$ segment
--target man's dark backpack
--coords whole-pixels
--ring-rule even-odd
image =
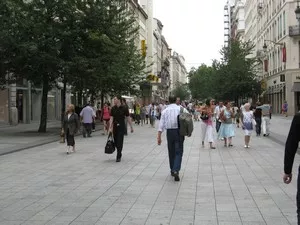
[[[181,136],[186,136],[191,137],[194,128],[193,123],[193,119],[191,114],[189,113],[184,112],[184,108],[182,107],[181,106],[179,117],[178,115],[179,131]]]

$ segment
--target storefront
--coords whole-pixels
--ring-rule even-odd
[[[40,121],[41,110],[42,88],[32,88],[29,82],[28,82],[23,85],[18,84],[14,84],[5,89],[0,91],[0,124],[9,124],[14,125],[20,123],[30,123],[33,121]],[[61,115],[61,99],[60,90],[56,89],[48,93],[48,120],[59,120]]]

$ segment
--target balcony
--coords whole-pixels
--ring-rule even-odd
[[[289,26],[289,36],[292,37],[300,36],[300,26],[298,25],[294,26]]]

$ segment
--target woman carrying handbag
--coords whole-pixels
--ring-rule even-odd
[[[74,135],[78,132],[80,125],[79,117],[78,116],[75,112],[75,108],[73,104],[71,104],[67,106],[67,110],[64,119],[64,132],[66,136],[67,144],[68,148],[67,149],[67,154],[71,153],[70,152],[70,147],[72,147],[72,151],[75,152],[75,144]]]

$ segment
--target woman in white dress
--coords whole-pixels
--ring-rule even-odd
[[[207,100],[205,106],[200,108],[199,113],[200,111],[201,126],[201,132],[202,138],[201,136],[202,143],[202,147],[204,147],[204,145],[205,141],[209,142],[210,146],[210,149],[215,149],[215,147],[213,145],[214,141],[213,132],[214,131],[213,124],[214,105],[212,105],[210,100]]]
[[[253,125],[254,117],[253,113],[254,112],[250,111],[250,103],[246,103],[244,106],[245,110],[242,114],[242,120],[241,118],[242,123],[242,127],[245,133],[245,148],[249,148],[250,147],[249,145],[250,139],[253,129],[254,123]]]

